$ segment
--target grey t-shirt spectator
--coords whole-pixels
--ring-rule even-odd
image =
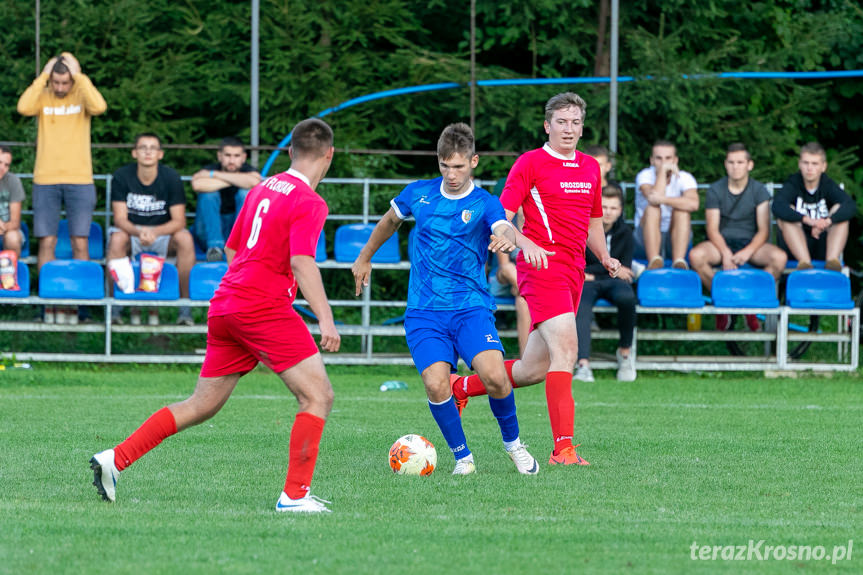
[[[9,204],[15,202],[23,202],[25,199],[25,193],[20,180],[14,173],[7,172],[0,181],[0,221],[8,222],[10,218],[10,211]]]
[[[137,163],[129,163],[116,170],[113,176],[111,202],[124,202],[127,206],[129,221],[133,224],[141,226],[158,226],[171,220],[169,207],[179,204],[185,204],[185,194],[180,176],[175,170],[167,166],[159,165],[157,176],[152,184],[144,186],[137,177]]]
[[[770,195],[763,183],[750,178],[747,185],[741,193],[736,195],[731,193],[728,188],[728,176],[723,178],[711,184],[707,192],[705,202],[705,209],[718,209],[720,213],[719,231],[726,240],[745,242],[750,242],[757,232],[756,206],[770,200]]]

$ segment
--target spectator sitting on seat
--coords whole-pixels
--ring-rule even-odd
[[[107,107],[104,99],[81,69],[80,65],[72,54],[65,52],[47,62],[42,72],[20,97],[17,108],[21,115],[38,117],[37,147],[33,183],[32,202],[34,214],[33,236],[39,238],[38,267],[54,259],[61,211],[61,204],[65,204],[74,259],[89,260],[88,241],[92,216],[96,202],[96,191],[93,183],[90,135],[91,117],[105,112]]]
[[[11,149],[5,146],[0,146],[0,249],[14,251],[20,257],[23,240],[23,235],[20,228],[22,204],[25,198],[25,193],[20,180],[14,173],[10,172],[12,157]]]
[[[111,201],[114,225],[109,231],[108,260],[121,258],[131,253],[133,259],[142,252],[153,253],[164,258],[170,253],[176,253],[181,298],[189,298],[189,273],[195,262],[194,240],[186,228],[185,205],[185,194],[180,176],[175,170],[159,163],[164,155],[159,137],[150,133],[138,135],[131,156],[137,161],[122,166],[113,175]],[[179,308],[178,325],[193,325],[189,306]],[[150,308],[149,324],[154,325],[158,323],[157,309]],[[112,321],[119,324],[121,307],[114,307]],[[140,310],[132,312],[132,324],[140,323]]]
[[[685,257],[691,235],[691,212],[698,210],[699,204],[696,179],[690,173],[679,170],[676,146],[669,141],[659,140],[653,146],[650,160],[651,166],[642,170],[636,177],[636,195],[635,238],[637,255],[645,255],[648,261],[647,270],[664,267],[664,258],[670,254],[675,268],[688,269]]]
[[[768,242],[770,230],[769,193],[763,183],[748,177],[754,165],[749,153],[742,143],[734,143],[728,147],[725,162],[726,176],[711,184],[706,194],[705,211],[707,241],[701,242],[690,251],[689,258],[693,269],[698,273],[704,287],[710,292],[714,275],[714,266],[721,265],[723,270],[733,270],[748,263],[769,272],[778,282],[787,261],[784,251]],[[724,331],[729,327],[731,318],[727,315],[721,314],[716,316],[717,329]],[[753,315],[746,315],[747,324],[754,332],[760,328],[757,318]]]
[[[488,279],[490,291],[495,298],[513,297],[515,306],[517,335],[519,346],[519,358],[523,353],[530,330],[530,313],[525,299],[520,295],[517,282],[516,257],[520,250],[517,249],[509,253],[498,252],[491,260],[491,267]],[[522,211],[519,210],[513,220],[513,223],[520,231],[523,219]]]
[[[221,141],[217,156],[218,161],[207,165],[193,175],[191,185],[197,196],[196,216],[194,229],[197,243],[206,248],[207,262],[223,261],[225,244],[248,191],[262,180],[261,174],[246,162],[246,153],[240,140],[233,137],[226,137]]]
[[[799,171],[788,178],[781,190],[776,193],[773,205],[773,211],[779,227],[786,252],[798,261],[797,269],[812,269],[812,259],[826,260],[825,269],[840,271],[842,266],[839,259],[849,236],[849,220],[856,214],[856,205],[853,199],[825,174],[827,167],[825,148],[815,142],[809,142],[801,148],[798,165]]]
[[[636,297],[632,287],[634,276],[631,266],[634,248],[633,232],[622,216],[623,210],[623,192],[616,184],[602,188],[602,221],[610,256],[621,262],[617,277],[612,277],[590,249],[586,249],[585,281],[576,317],[578,340],[578,361],[574,379],[587,382],[595,381],[589,362],[591,351],[591,325],[593,321],[593,307],[599,299],[606,299],[618,308],[618,324],[620,335],[616,356],[618,361],[617,380],[622,381],[634,381],[637,375],[631,350],[636,319]]]

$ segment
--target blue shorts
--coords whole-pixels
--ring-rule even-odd
[[[459,355],[472,369],[472,360],[480,352],[490,350],[504,351],[495,327],[494,316],[490,310],[480,307],[463,310],[430,311],[426,310],[407,310],[405,318],[406,339],[415,364],[420,374],[432,364],[441,361],[450,363],[452,372],[456,372]]]

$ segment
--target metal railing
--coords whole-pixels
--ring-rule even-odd
[[[718,310],[710,306],[689,309],[671,308],[650,308],[638,306],[636,312],[669,315],[695,313],[710,315],[717,313],[761,313],[774,317],[769,331],[747,334],[704,331],[699,333],[636,328],[634,347],[637,369],[706,370],[824,369],[835,370],[857,369],[858,361],[859,310],[817,310],[816,315],[837,315],[837,334],[789,334],[789,315],[808,312],[785,307],[757,310]],[[23,305],[93,306],[104,308],[104,321],[74,325],[19,321],[1,321],[0,328],[10,332],[41,332],[104,333],[104,353],[16,352],[4,349],[2,357],[36,361],[126,362],[143,363],[152,362],[199,363],[203,361],[203,353],[130,354],[114,352],[112,342],[113,334],[206,334],[206,326],[146,325],[112,325],[110,316],[114,306],[157,307],[208,307],[208,302],[183,299],[167,301],[140,301],[118,300],[108,297],[98,300],[53,299],[32,296],[25,298],[0,298],[0,303]],[[362,341],[360,354],[324,354],[325,362],[332,364],[413,364],[407,354],[375,353],[374,338],[405,336],[402,325],[374,325],[371,319],[372,308],[390,308],[404,310],[407,302],[372,300],[370,285],[359,300],[330,300],[333,308],[361,308],[361,323],[337,326],[343,336],[360,336]],[[672,355],[667,357],[640,356],[636,353],[638,342],[651,340],[684,341],[702,340],[719,341],[731,338],[764,341],[774,346],[777,352],[763,357],[701,356]],[[404,186],[415,180],[364,178],[329,178],[322,181],[322,192],[329,185],[359,186],[362,190],[361,212],[352,214],[330,214],[328,222],[374,222],[381,216],[371,212],[370,202],[373,186]],[[807,339],[837,343],[837,361],[833,363],[792,363],[787,354],[789,341]],[[105,208],[93,214],[104,219],[106,244],[111,223],[110,199],[112,179],[111,175],[96,175],[95,180],[105,180],[106,192]],[[410,270],[409,260],[397,263],[373,265],[375,270]],[[318,265],[323,269],[349,269],[352,264],[328,259]],[[603,330],[592,335],[598,339],[617,338],[616,330]],[[613,361],[599,359],[591,363],[598,369],[614,367]],[[501,337],[516,337],[515,330],[500,330]],[[496,182],[477,180],[478,185],[492,187]],[[767,188],[771,193],[782,185],[769,183]],[[510,311],[515,308],[511,305],[499,305],[499,310]],[[597,312],[617,311],[612,308],[596,307]],[[320,332],[313,322],[309,327],[313,335]],[[297,300],[297,305],[306,305],[305,300]],[[25,179],[33,175],[21,174]],[[633,184],[625,184],[631,191]]]

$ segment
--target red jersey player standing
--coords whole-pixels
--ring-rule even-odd
[[[518,286],[530,309],[532,329],[521,359],[505,362],[513,387],[523,387],[544,381],[554,445],[548,464],[589,464],[577,454],[572,442],[574,431],[574,403],[571,387],[573,368],[577,360],[577,338],[575,318],[584,281],[585,243],[614,278],[621,264],[609,256],[602,224],[600,171],[597,160],[575,149],[582,134],[586,103],[576,94],[568,92],[553,96],[546,104],[544,127],[550,140],[541,148],[530,151],[519,157],[508,175],[501,201],[510,220],[521,207],[524,214],[522,249],[517,262]],[[457,401],[466,402],[467,397],[486,393],[478,376],[452,377],[453,391]]]
[[[299,408],[291,431],[289,461],[285,486],[276,506],[276,511],[301,512],[330,512],[323,501],[309,494],[323,428],[333,402],[333,391],[319,351],[305,324],[292,307],[298,286],[319,320],[322,349],[337,352],[340,342],[318,268],[314,261],[316,244],[329,210],[325,202],[314,190],[327,172],[334,154],[332,129],[324,121],[314,118],[300,122],[293,128],[290,150],[292,162],[288,171],[266,179],[251,189],[226,245],[229,268],[210,304],[206,355],[194,393],[189,398],[157,411],[120,445],[93,455],[94,485],[105,500],[114,501],[118,474],[169,436],[213,417],[227,401],[240,377],[254,368],[259,361],[271,368],[298,399]]]

